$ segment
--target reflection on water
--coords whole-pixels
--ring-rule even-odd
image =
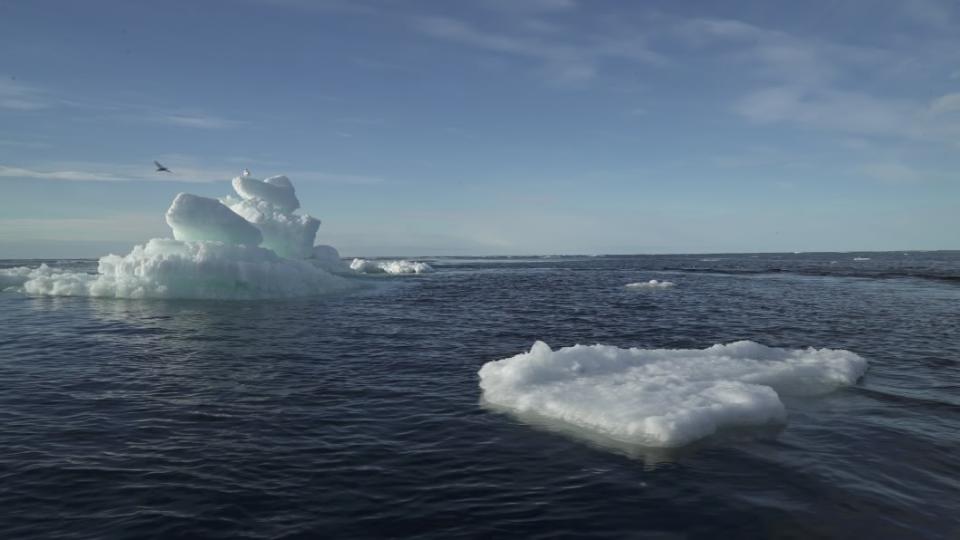
[[[830,254],[708,257],[608,257],[443,263],[428,278],[381,278],[371,290],[339,297],[282,302],[139,301],[0,295],[0,505],[0,535],[6,538],[91,537],[370,537],[635,536],[948,537],[956,528],[955,506],[960,439],[960,287],[943,276],[960,275],[958,255],[897,253],[897,263],[872,253],[852,277],[850,265]],[[782,426],[723,433],[676,450],[640,448],[572,433],[532,418],[516,419],[479,405],[477,370],[486,362],[526,351],[537,338],[556,346],[599,343],[628,347],[698,348],[745,338],[778,347],[827,347],[851,350],[872,360],[869,373],[857,386],[813,399],[784,398],[789,418]],[[678,286],[668,294],[632,294],[623,284],[656,278],[665,271]],[[837,266],[837,273],[820,277],[809,270]],[[922,271],[939,279],[889,276]]]

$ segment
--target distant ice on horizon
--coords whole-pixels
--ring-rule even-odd
[[[627,283],[625,287],[633,289],[655,289],[670,288],[675,286],[675,283],[668,281],[661,281],[654,279],[644,282]]]
[[[356,258],[350,263],[350,268],[355,271],[366,274],[389,274],[393,275],[429,273],[434,271],[433,267],[424,262],[401,260],[375,260]]]

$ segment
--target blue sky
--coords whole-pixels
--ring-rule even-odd
[[[943,0],[879,0],[835,2],[632,2],[599,0],[355,1],[259,0],[170,2],[26,1],[0,3],[0,257],[72,257],[125,251],[150,237],[170,236],[162,214],[178,191],[218,197],[230,191],[228,180],[246,166],[258,177],[286,173],[296,185],[304,210],[324,221],[317,239],[350,254],[668,253],[675,252],[960,249],[960,2]],[[151,161],[157,158],[177,173],[169,178],[154,173]]]

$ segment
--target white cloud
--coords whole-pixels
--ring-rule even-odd
[[[960,112],[960,93],[951,93],[939,97],[933,100],[930,105],[930,111],[935,114],[939,114]]]
[[[809,89],[787,86],[765,88],[751,92],[740,99],[735,107],[736,111],[750,120],[759,123],[789,122],[809,127],[830,129],[853,133],[876,135],[890,135],[905,134],[905,130],[916,130],[914,118],[919,111],[915,104],[905,100],[877,98],[866,93],[828,89]]]
[[[762,78],[770,83],[809,86],[819,86],[836,83],[837,79],[855,77],[861,72],[871,72],[881,65],[894,63],[900,59],[899,55],[887,50],[842,44],[814,38],[801,37],[784,31],[767,29],[736,20],[718,19],[695,19],[679,22],[676,31],[677,35],[690,44],[700,48],[715,49],[717,54],[741,68],[748,75]],[[724,49],[717,49],[717,45],[725,45]]]
[[[895,96],[875,91],[890,84],[877,85],[870,82],[894,76],[905,66],[916,62],[903,50],[890,50],[848,45],[815,38],[802,37],[778,30],[768,30],[736,20],[698,19],[677,24],[677,34],[694,47],[719,49],[720,60],[732,63],[742,71],[744,80],[761,82],[740,95],[733,104],[733,111],[756,124],[790,124],[807,128],[865,136],[875,136],[954,143],[960,136],[960,117],[951,117],[944,113],[960,110],[960,94],[949,94],[929,102],[902,94]]]
[[[634,61],[645,64],[663,64],[665,59],[648,47],[645,39],[635,33],[627,36],[606,34],[578,36],[572,33],[555,32],[493,31],[482,30],[457,19],[439,16],[423,16],[413,18],[414,27],[421,33],[429,37],[453,42],[490,52],[523,58],[537,62],[550,79],[561,82],[583,82],[594,78],[604,62],[614,60]],[[524,25],[529,29],[529,20]],[[556,24],[549,27],[556,29]]]
[[[8,78],[0,79],[0,108],[4,109],[24,111],[32,111],[50,108],[57,105],[57,101],[53,99],[43,90],[33,86],[23,84]]]
[[[483,7],[500,11],[515,12],[558,12],[574,10],[578,7],[576,0],[481,0],[478,4]]]
[[[242,126],[244,122],[226,119],[214,116],[199,114],[167,114],[154,117],[157,122],[178,126],[205,129],[227,129]]]
[[[44,171],[17,167],[12,167],[0,165],[0,177],[47,179],[74,181],[117,181],[126,179],[110,173],[72,170],[48,170]]]
[[[23,111],[37,111],[60,107],[76,110],[108,111],[120,118],[140,122],[159,123],[188,128],[207,129],[227,129],[242,126],[245,122],[230,119],[195,111],[171,110],[148,105],[107,103],[80,99],[69,99],[41,87],[22,83],[8,78],[0,79],[0,109]]]
[[[866,164],[859,167],[857,172],[868,178],[889,184],[913,184],[922,181],[925,176],[923,173],[899,161],[888,161]]]
[[[187,156],[166,155],[159,156],[159,160],[170,168],[172,173],[157,173],[151,161],[147,160],[141,164],[73,163],[43,167],[24,167],[0,165],[0,178],[44,179],[48,180],[117,182],[130,181],[165,181],[198,183],[227,181],[239,174],[240,170],[229,168],[215,168],[197,164],[195,160]],[[275,174],[288,174],[296,183],[300,181],[339,184],[364,185],[383,183],[383,177],[364,175],[335,173],[306,170],[285,172],[281,170]]]
[[[146,159],[143,164],[72,163],[50,165],[43,167],[25,167],[0,165],[0,177],[41,179],[71,181],[100,181],[104,182],[145,181],[209,182],[225,181],[236,175],[238,171],[200,167],[189,164],[174,166],[167,157],[161,155],[160,160],[171,167],[172,173],[157,173],[151,161]]]

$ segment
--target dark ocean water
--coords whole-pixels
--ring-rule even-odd
[[[882,253],[475,259],[433,259],[437,274],[371,279],[372,288],[351,295],[290,301],[238,302],[35,298],[0,292],[0,538],[289,538],[375,537],[836,538],[960,538],[960,252]],[[828,395],[788,401],[789,420],[782,428],[722,434],[680,450],[604,447],[489,411],[480,405],[477,371],[483,363],[526,351],[537,338],[557,347],[578,343],[697,349],[743,338],[790,349],[809,346],[849,349],[869,359],[871,367],[859,384]],[[624,283],[667,278],[678,286],[663,291],[630,291]],[[92,261],[54,261],[56,265],[94,270]]]

